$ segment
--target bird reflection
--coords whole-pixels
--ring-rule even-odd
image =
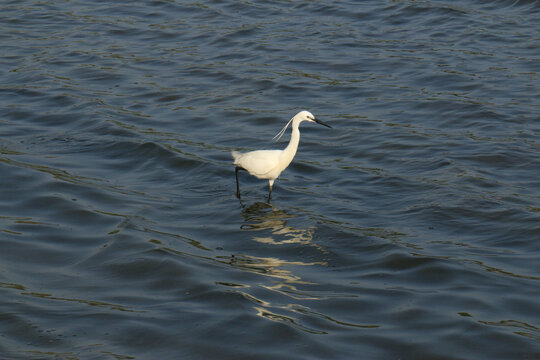
[[[324,261],[304,261],[307,260],[330,258],[332,254],[312,240],[317,229],[314,225],[299,229],[289,224],[301,223],[300,219],[292,220],[300,216],[288,210],[279,209],[269,203],[258,202],[246,207],[241,200],[243,223],[240,228],[244,231],[253,232],[253,240],[263,244],[260,251],[266,253],[267,249],[272,248],[271,254],[279,253],[284,258],[261,256],[260,252],[256,254],[233,254],[221,257],[219,261],[244,272],[261,275],[261,279],[254,281],[252,276],[246,277],[246,282],[242,284],[238,281],[222,281],[218,283],[239,294],[251,303],[256,315],[264,319],[280,323],[311,334],[326,334],[328,327],[343,326],[365,328],[377,328],[378,325],[357,324],[337,319],[310,306],[313,302],[338,297],[358,295],[343,294],[318,282],[318,275],[325,270],[320,267],[329,265]],[[305,251],[308,247],[312,251]]]
[[[257,315],[265,319],[283,323],[309,333],[325,333],[319,329],[306,324],[300,319],[305,317],[301,310],[312,311],[307,306],[297,305],[299,301],[324,299],[327,295],[313,279],[318,266],[327,266],[326,261],[304,261],[308,258],[312,260],[314,256],[320,258],[327,255],[328,251],[313,241],[314,235],[317,229],[314,225],[303,228],[294,227],[290,224],[300,223],[300,219],[292,220],[300,216],[287,210],[278,209],[270,203],[256,202],[249,206],[244,205],[241,200],[243,224],[240,229],[254,233],[252,239],[263,244],[265,248],[272,247],[282,247],[282,258],[262,256],[253,254],[236,254],[229,257],[228,264],[240,270],[265,276],[270,281],[262,281],[255,287],[253,283],[240,287],[235,283],[235,291],[239,293],[252,303]],[[303,251],[308,247],[315,250],[307,253]],[[260,288],[270,291],[272,295],[265,291],[260,292]],[[318,252],[325,254],[321,256],[313,255]],[[290,251],[292,248],[301,251]],[[307,273],[309,278],[303,278]],[[299,271],[300,266],[305,270]],[[306,269],[306,266],[314,269]]]
[[[242,214],[244,221],[240,229],[247,231],[251,231],[259,233],[252,239],[260,243],[275,245],[288,245],[292,244],[297,245],[314,247],[324,253],[328,253],[321,246],[312,242],[316,227],[312,226],[305,228],[296,228],[288,224],[289,221],[298,216],[277,208],[270,203],[256,202],[249,206],[243,205]],[[282,279],[287,283],[310,283],[303,280],[284,267],[294,266],[327,265],[323,262],[306,262],[295,260],[293,261],[270,257],[261,257],[244,255],[239,255],[233,261],[235,266],[251,271],[260,273],[270,277]],[[278,285],[275,290],[281,287]]]
[[[313,284],[313,283],[301,280],[302,279],[283,267],[292,266],[325,265],[324,263],[314,262],[309,263],[283,260],[277,258],[265,257],[260,257],[245,255],[231,257],[229,264],[233,266],[244,270],[261,274],[277,279],[281,279],[283,282],[273,286],[265,286],[266,288],[276,290],[283,293],[282,288],[287,288],[293,291],[297,289],[291,283],[302,284]],[[285,283],[290,285],[284,285]]]
[[[253,239],[258,242],[263,243],[277,245],[294,243],[314,246],[322,250],[319,246],[312,243],[313,236],[315,229],[314,225],[304,229],[291,227],[287,224],[289,220],[296,217],[297,215],[287,213],[285,210],[278,209],[270,203],[256,202],[250,206],[243,208],[242,215],[244,219],[244,223],[241,227],[242,230],[253,231],[262,231],[269,230],[272,236],[254,236]]]

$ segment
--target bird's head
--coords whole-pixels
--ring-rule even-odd
[[[298,113],[292,118],[289,121],[283,128],[273,139],[277,141],[281,138],[290,124],[293,123],[293,127],[295,126],[299,126],[300,122],[306,121],[318,123],[327,127],[331,128],[331,126],[317,119],[313,114],[308,111],[303,110]]]
[[[313,114],[308,111],[303,110],[305,111],[301,111],[296,115],[295,115],[294,119],[296,119],[300,122],[305,121],[314,122],[325,126],[331,128],[331,126],[317,119]]]

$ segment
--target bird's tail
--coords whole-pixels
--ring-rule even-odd
[[[234,163],[235,165],[237,161],[242,155],[242,154],[236,151],[231,151],[231,154],[234,160],[233,164]]]

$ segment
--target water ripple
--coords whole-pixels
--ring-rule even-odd
[[[32,0],[0,4],[0,36],[2,43],[0,98],[0,283],[2,314],[0,358],[201,358],[324,359],[379,358],[518,359],[539,357],[538,289],[538,238],[540,234],[538,88],[537,0],[390,2],[199,2],[149,1],[124,5],[108,1],[48,3]],[[276,182],[273,203],[264,203],[268,183],[249,177],[243,178],[244,200],[237,201],[230,149],[284,148],[286,142],[272,143],[271,138],[298,110],[306,108],[334,127],[330,130],[303,123],[301,145],[293,163]]]

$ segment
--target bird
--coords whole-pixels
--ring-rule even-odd
[[[269,183],[268,203],[271,199],[272,195],[272,190],[274,182],[279,176],[289,165],[292,161],[296,153],[299,144],[300,136],[299,125],[304,121],[317,123],[330,128],[333,127],[318,119],[308,111],[304,110],[299,112],[292,118],[288,122],[278,134],[274,138],[277,142],[283,135],[292,122],[292,128],[290,140],[288,146],[282,150],[259,150],[242,153],[233,150],[231,154],[234,160],[236,181],[237,188],[236,195],[240,200],[240,193],[238,173],[243,170],[259,179],[267,179]]]

